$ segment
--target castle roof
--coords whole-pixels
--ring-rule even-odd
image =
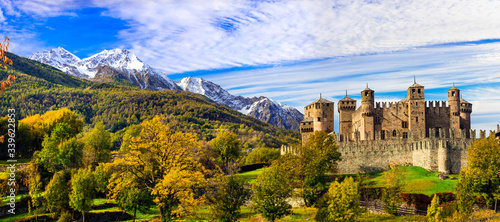
[[[457,89],[454,85],[453,87],[449,89],[449,91],[452,90],[458,90],[458,87]]]
[[[460,103],[462,103],[471,104],[471,103],[463,99],[460,99]]]
[[[308,117],[304,118],[301,122],[313,122],[314,121],[313,117]]]
[[[338,101],[356,101],[356,100],[349,97],[350,96],[346,96],[342,99]]]
[[[367,87],[368,88],[366,88],[362,91],[373,91],[373,90]]]
[[[309,104],[310,105],[318,103],[332,103],[332,102],[323,98],[320,98],[315,101]]]
[[[408,102],[408,98],[405,98],[401,100],[398,102],[404,103]]]
[[[410,85],[410,88],[423,87],[423,86],[415,82],[411,87]]]

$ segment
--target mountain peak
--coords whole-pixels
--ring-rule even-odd
[[[118,76],[136,85],[142,89],[162,90],[165,89],[179,89],[177,85],[162,72],[151,67],[143,62],[128,50],[122,49],[118,49],[104,50],[85,59],[80,59],[61,47],[40,53],[36,52],[29,58],[55,67],[66,73],[82,78],[94,78],[99,71],[106,71],[99,76],[100,78],[105,77],[110,73],[114,73],[114,77]],[[114,69],[116,72],[109,70]]]
[[[299,131],[299,123],[303,120],[303,115],[298,110],[282,104],[272,99],[263,96],[250,98],[232,95],[220,86],[212,82],[199,78],[190,76],[184,78],[177,83],[178,86],[184,90],[204,95],[213,101],[219,103],[223,103],[235,110],[247,115],[279,127]]]

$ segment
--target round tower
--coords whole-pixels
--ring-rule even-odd
[[[460,114],[460,90],[454,86],[452,88],[448,90],[448,100],[450,111],[450,115],[457,116],[461,115]]]
[[[468,130],[466,131],[467,133],[469,129],[470,131],[471,126],[470,121],[470,115],[472,111],[472,104],[463,99],[461,99],[460,102],[460,114],[461,120],[460,128],[463,129]]]
[[[367,84],[367,88],[366,88],[361,92],[362,102],[360,109],[361,109],[361,123],[363,127],[360,130],[360,139],[363,140],[371,140],[375,139],[374,108],[374,91],[370,89]]]
[[[450,129],[454,130],[457,134],[460,128],[460,90],[454,86],[452,88],[448,90],[448,97],[450,121]]]
[[[353,99],[347,96],[347,91],[346,93],[346,97],[345,97],[338,102],[338,107],[340,126],[340,133],[339,131],[341,141],[349,141],[352,133],[352,117],[355,111],[356,107],[356,100]]]
[[[413,135],[421,135],[417,132],[424,131],[426,129],[425,99],[424,86],[419,84],[414,81],[414,84],[408,88],[408,109],[409,117],[408,124],[408,130],[414,131]]]
[[[362,102],[361,106],[362,112],[363,115],[368,116],[372,116],[374,111],[374,91],[367,87],[361,92]]]

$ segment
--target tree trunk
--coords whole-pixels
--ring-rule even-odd
[[[82,212],[83,218],[83,222],[85,222],[85,212]]]
[[[136,216],[137,205],[135,205],[134,210],[134,214],[133,219],[134,217],[133,222],[135,222]]]
[[[497,207],[498,197],[498,193],[495,197],[495,208],[494,209],[496,214],[498,212]]]
[[[160,214],[160,221],[163,222],[164,222],[164,216],[163,207],[160,206],[159,208]]]

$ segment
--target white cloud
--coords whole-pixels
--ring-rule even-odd
[[[187,71],[265,64],[278,64],[285,61],[297,61],[366,53],[389,52],[430,44],[480,40],[500,37],[500,2],[483,0],[475,1],[385,1],[279,1],[275,2],[243,1],[175,1],[94,0],[96,6],[109,8],[107,15],[130,21],[131,28],[121,33],[121,38],[130,43],[132,51],[141,56],[145,61],[170,73],[181,73]]]
[[[77,16],[76,13],[69,11],[79,7],[83,4],[76,0],[14,0],[12,4],[16,5],[18,10],[28,15],[31,15],[45,17],[53,17],[65,15],[70,16]]]

